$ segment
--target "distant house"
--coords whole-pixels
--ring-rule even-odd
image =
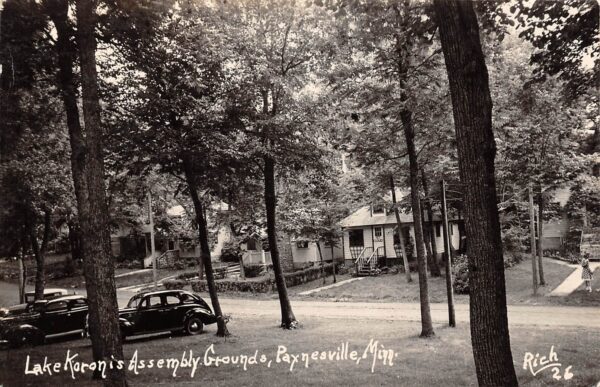
[[[387,265],[402,264],[402,257],[399,234],[395,214],[385,204],[375,204],[362,207],[341,221],[342,233],[342,247],[344,259],[350,264],[354,262],[365,249],[369,252],[378,252],[378,255],[384,259]],[[401,230],[406,246],[407,255],[410,261],[414,255],[414,228],[412,214],[400,212]],[[462,229],[463,225],[462,220],[452,218],[449,222],[449,231],[452,248],[457,250],[460,248],[461,236],[465,234]],[[434,230],[437,252],[440,256],[444,251],[442,228],[442,220],[440,214],[434,214]]]
[[[321,261],[321,257],[319,254],[319,249],[316,242],[307,239],[297,238],[291,240],[291,248],[294,266],[297,267],[302,267],[312,263]],[[341,243],[332,246],[332,245],[322,241],[318,243],[321,250],[322,260],[326,262],[339,261],[343,259],[343,251]]]
[[[280,240],[278,245],[280,250],[280,257],[282,261],[286,261],[288,254],[291,258],[291,262],[283,262],[283,265],[295,268],[301,268],[321,261],[316,242],[301,238],[292,238],[286,235],[280,235]],[[244,264],[272,264],[270,251],[263,249],[263,241],[266,240],[266,233],[255,233],[246,238],[241,245],[243,252],[243,260]],[[341,244],[332,246],[324,242],[320,242],[321,252],[323,261],[327,262],[331,262],[334,258],[339,261],[343,259]]]
[[[559,217],[543,222],[543,234],[542,241],[544,249],[554,249],[558,250],[562,248],[566,242],[567,236],[569,232],[570,222],[566,212],[564,208],[571,195],[570,188],[561,188],[554,190],[554,191],[550,200],[548,200],[548,204],[556,204],[560,207]]]

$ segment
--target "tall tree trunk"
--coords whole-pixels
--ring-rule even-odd
[[[265,200],[268,239],[275,279],[279,297],[282,318],[281,327],[288,329],[295,328],[297,322],[291,306],[281,265],[277,243],[276,224],[276,206],[275,177],[275,163],[274,159],[268,156],[264,156]]]
[[[197,185],[192,162],[188,156],[184,156],[184,171],[187,184],[194,207],[196,220],[197,225],[201,252],[201,259],[205,274],[210,297],[214,312],[217,318],[217,336],[224,337],[230,335],[221,308],[217,292],[212,265],[208,235],[207,225],[204,206],[197,192]]]
[[[70,247],[70,258],[67,262],[67,269],[69,273],[73,273],[75,266],[75,262],[81,261],[83,258],[81,239],[80,230],[77,221],[73,220],[69,220],[67,224],[68,226],[68,235]]]
[[[333,267],[332,266],[333,279],[333,283],[337,283],[336,272],[336,262],[334,254],[334,246],[333,241],[330,241],[331,245],[331,252]]]
[[[36,263],[36,270],[35,283],[34,298],[41,301],[44,297],[45,279],[45,256],[47,248],[51,224],[51,211],[46,210],[44,214],[44,224],[43,237],[41,245],[38,243],[37,230],[37,226],[35,222],[28,222],[28,233],[30,240]]]
[[[427,267],[425,254],[419,193],[418,179],[419,169],[414,140],[414,128],[412,122],[412,112],[404,109],[400,114],[404,131],[409,161],[411,196],[411,203],[413,219],[415,239],[415,246],[417,254],[417,258],[419,281],[421,316],[422,329],[421,333],[421,337],[429,337],[435,335],[433,328],[431,317],[428,290]]]
[[[27,278],[27,271],[25,263],[26,245],[25,239],[23,236],[20,242],[19,263],[19,303],[21,304],[25,303],[25,286]]]
[[[89,308],[89,325],[94,361],[104,360],[107,364],[123,359],[114,274],[114,265],[112,261],[106,197],[104,181],[103,148],[103,134],[96,67],[95,50],[96,2],[92,0],[76,0],[77,33],[76,37],[79,53],[85,134],[85,140],[79,123],[73,74],[73,53],[67,19],[68,15],[68,3],[58,0],[50,5],[53,20],[57,29],[57,48],[59,56],[59,82],[65,106],[72,150],[71,160],[73,169],[73,177],[78,206],[78,213],[81,227],[84,258],[84,270]],[[104,385],[123,386],[127,385],[124,371],[113,367],[109,367]],[[101,375],[97,370],[93,375],[98,379]]]
[[[35,300],[44,300],[45,276],[45,269],[44,264],[45,258],[39,246],[35,232],[35,225],[29,229],[29,234],[30,240],[36,263],[36,270],[34,290],[34,296]]]
[[[464,197],[466,229],[468,244],[470,296],[470,320],[472,347],[479,386],[518,386],[511,350],[507,317],[504,265],[494,174],[495,144],[492,128],[492,103],[489,88],[488,75],[480,42],[478,25],[472,2],[456,0],[434,0],[434,4],[451,92],[461,180],[465,187]]]
[[[538,257],[538,262],[539,284],[544,287],[546,284],[544,276],[543,265],[543,221],[544,201],[543,194],[540,186],[540,192],[538,204],[538,251],[537,249]]]
[[[432,255],[431,260],[431,264],[430,271],[432,276],[437,277],[441,276],[441,273],[437,257],[437,247],[435,231],[434,222],[433,218],[434,214],[431,203],[429,199],[429,188],[427,179],[424,171],[422,168],[421,172],[422,182],[423,188],[426,198],[424,202],[427,212],[428,217],[427,228],[427,232],[429,235],[429,242],[431,246]]]
[[[324,270],[324,265],[322,253],[319,241],[316,242],[316,243],[320,259],[321,269],[321,275],[323,279],[323,285],[327,284],[326,283]]]
[[[246,278],[245,273],[245,271],[243,259],[243,254],[240,254],[239,260],[240,268],[240,276],[241,280]],[[239,249],[238,239],[237,238],[238,236],[235,230],[235,227],[233,223],[230,223],[230,229],[236,243]],[[233,200],[230,196],[229,201],[230,202]],[[231,206],[231,203],[227,205]]]
[[[425,250],[427,266],[431,275],[433,276],[432,265],[433,267],[432,258],[433,256],[431,246],[431,234],[425,220],[425,212],[424,208],[425,206],[423,202],[421,202],[421,217],[423,224],[423,233]]]
[[[393,175],[390,175],[390,184],[392,195],[392,200],[394,207],[394,211],[396,219],[398,232],[398,236],[401,248],[401,250],[405,272],[406,279],[408,283],[412,282],[412,277],[411,277],[409,264],[405,246],[404,236],[402,232],[402,224],[398,208],[396,207],[397,201],[394,180]]]

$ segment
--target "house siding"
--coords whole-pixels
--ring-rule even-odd
[[[320,262],[320,257],[316,242],[310,242],[307,248],[298,248],[295,242],[292,242],[291,248],[294,266],[295,268],[302,267],[311,262]],[[332,254],[331,247],[324,244],[326,243],[320,242],[322,256],[324,261],[332,261]],[[343,255],[341,246],[334,246],[333,251],[333,255],[337,260],[342,259]]]
[[[352,259],[350,249],[349,235],[349,231],[347,230],[343,230],[343,236],[342,240],[343,244],[344,260],[350,260]]]
[[[394,230],[395,226],[391,225],[386,225],[384,230],[385,246],[385,251],[386,257],[390,258],[394,258],[396,257],[396,253],[394,247]]]

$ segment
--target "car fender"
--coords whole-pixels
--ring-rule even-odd
[[[196,307],[187,311],[184,317],[184,321],[185,321],[189,318],[195,316],[200,318],[204,324],[211,324],[216,322],[217,321],[216,317],[212,312],[201,307]]]
[[[42,344],[45,339],[45,335],[43,331],[37,327],[29,324],[20,324],[12,326],[5,331],[4,336],[8,342],[10,347],[16,348],[22,346],[24,339],[32,344],[37,345]]]
[[[125,318],[123,317],[119,317],[119,324],[121,331],[127,335],[130,335],[133,330],[133,323]]]

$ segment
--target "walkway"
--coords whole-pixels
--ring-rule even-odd
[[[568,266],[575,268],[575,269],[564,281],[548,294],[550,296],[568,296],[583,284],[583,280],[581,278],[582,273],[582,269],[580,265],[574,264]],[[600,268],[600,263],[590,263],[590,267],[593,273],[599,266]]]
[[[337,287],[356,281],[364,279],[366,277],[354,277],[356,278],[352,278],[329,285],[306,291],[298,293],[298,295],[303,296],[308,295],[319,292],[323,290],[325,290]]]

